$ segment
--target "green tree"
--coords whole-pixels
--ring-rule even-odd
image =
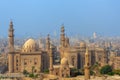
[[[45,69],[44,72],[44,73],[48,74],[49,73],[49,69]]]
[[[120,75],[120,70],[113,70],[114,74]]]
[[[103,74],[107,74],[111,72],[112,72],[112,67],[108,65],[103,66],[100,70],[100,73]]]
[[[34,78],[34,74],[32,73],[33,74],[29,74],[29,77]]]
[[[29,74],[27,70],[24,70],[23,73],[25,75]]]
[[[84,71],[82,72],[83,71],[75,68],[72,68],[70,73],[71,77],[74,77],[78,75],[83,75],[84,73]]]
[[[112,76],[116,73],[113,72],[108,72],[108,75]]]
[[[93,66],[91,66],[90,70],[90,74],[96,76],[100,75],[100,65],[97,61]]]
[[[33,73],[35,68],[36,67],[32,66],[32,75]]]

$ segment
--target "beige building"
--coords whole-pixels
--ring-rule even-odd
[[[112,52],[111,50],[110,58],[109,65],[111,65],[113,69],[118,70],[120,69],[120,56],[117,56],[117,52]]]
[[[120,68],[120,56],[118,56],[114,58],[113,67],[114,69],[119,70]]]
[[[50,66],[49,71],[51,75],[54,75],[62,77],[70,77],[70,72],[72,67],[73,69],[73,66],[70,66],[68,62],[67,58],[63,57],[65,58],[62,58],[60,64],[55,65],[57,64],[53,64],[53,58],[52,49],[53,49],[51,44],[50,49]]]
[[[9,35],[9,52],[8,56],[9,62],[8,61],[9,71],[11,73],[15,73],[24,72],[22,71],[27,70],[29,72],[33,72],[38,73],[42,72],[47,69],[49,69],[50,74],[56,75],[62,77],[69,77],[70,75],[71,68],[82,69],[84,68],[85,62],[85,58],[86,48],[87,46],[85,42],[81,42],[78,44],[74,46],[71,46],[69,42],[69,38],[65,36],[65,32],[64,27],[63,25],[61,29],[60,41],[60,45],[59,49],[60,57],[61,59],[59,64],[54,64],[54,52],[56,52],[56,47],[52,44],[50,42],[49,34],[46,40],[46,50],[42,49],[39,48],[40,45],[37,45],[35,40],[31,39],[28,39],[24,44],[20,50],[15,50],[14,47],[14,33],[13,24],[14,23],[10,22]],[[108,60],[107,57],[107,50],[103,48],[90,48],[89,46],[88,50],[89,56],[88,55],[89,62],[89,66],[93,65],[97,62],[101,64],[101,66],[106,65]]]
[[[54,45],[50,43],[50,40],[49,35],[47,36],[46,43],[46,49],[45,51],[39,48],[39,45],[36,44],[35,40],[31,39],[28,39],[24,44],[21,49],[22,50],[16,50],[15,52],[14,47],[14,33],[13,24],[14,23],[10,22],[9,35],[9,52],[8,56],[9,62],[8,61],[9,65],[8,63],[9,69],[9,73],[19,73],[24,71],[25,70],[29,72],[40,73],[47,69],[49,69],[50,74],[55,75],[62,77],[66,77],[70,76],[70,68],[72,68],[68,63],[67,57],[62,59],[60,64],[58,65],[57,65],[53,63],[54,61],[54,55],[53,55],[55,51],[56,50]]]
[[[69,65],[71,65],[78,69],[84,68],[85,60],[85,56],[86,48],[87,44],[84,42],[83,41],[74,46],[71,46],[69,42],[69,38],[65,36],[65,30],[63,25],[61,29],[60,42],[60,49],[59,47],[60,51],[60,55],[61,59],[64,57],[66,57],[68,60]],[[108,50],[104,48],[100,47],[96,47],[92,48],[90,46],[88,51],[90,56],[89,57],[89,61],[90,65],[93,65],[97,62],[102,66],[106,65],[108,63],[108,59],[107,54],[108,56]]]
[[[51,43],[47,43],[48,38],[47,37],[46,44],[47,47],[45,51],[44,51],[40,49],[39,48],[35,41],[36,40],[30,39],[28,39],[24,44],[21,49],[22,50],[19,50],[15,51],[14,48],[14,33],[13,24],[14,23],[10,22],[9,35],[9,52],[8,57],[9,61],[8,59],[9,63],[8,61],[9,71],[11,73],[16,73],[23,72],[25,70],[29,71],[27,72],[32,72],[39,73],[44,71],[44,70],[49,68],[49,52],[47,51],[49,48],[49,44]]]
[[[74,69],[74,67],[68,64],[68,62],[67,58],[63,58],[62,60],[61,58],[61,61],[59,65],[53,65],[53,70],[51,71],[52,73],[50,74],[62,77],[70,77],[70,72],[73,67]]]

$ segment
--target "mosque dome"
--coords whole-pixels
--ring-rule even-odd
[[[66,59],[65,57],[61,59],[61,65],[68,65],[68,62],[67,57]]]
[[[36,51],[37,46],[36,48],[36,42],[32,39],[28,39],[24,44],[22,48],[22,52],[32,52]]]
[[[81,48],[85,48],[86,47],[86,43],[84,42],[80,42],[80,46]]]

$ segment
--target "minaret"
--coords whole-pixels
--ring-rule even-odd
[[[46,39],[46,51],[49,52],[50,48],[50,40],[49,33]]]
[[[90,78],[90,68],[89,57],[88,48],[86,48],[85,59],[85,64],[84,68],[85,80],[89,80]]]
[[[64,24],[61,28],[61,32],[60,39],[60,45],[61,47],[65,47],[65,33]]]
[[[49,53],[50,61],[50,69],[49,67],[50,74],[53,74],[53,48],[51,44],[50,45],[50,55]]]
[[[13,52],[14,50],[14,31],[13,26],[13,22],[11,20],[9,27],[9,35],[8,33],[9,40],[9,44],[8,42],[9,48],[9,52]]]
[[[8,67],[9,65],[8,70],[9,68],[9,73],[13,73],[14,71],[14,33],[13,24],[11,20],[9,27],[10,25],[9,30],[9,35],[8,33],[9,40],[8,41],[9,51],[8,58],[9,60],[8,65],[9,63]]]

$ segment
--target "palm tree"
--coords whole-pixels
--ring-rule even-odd
[[[33,73],[35,68],[36,67],[32,66],[32,75]]]
[[[91,68],[91,69],[93,72],[94,76],[96,76],[100,75],[100,65],[97,61]]]

